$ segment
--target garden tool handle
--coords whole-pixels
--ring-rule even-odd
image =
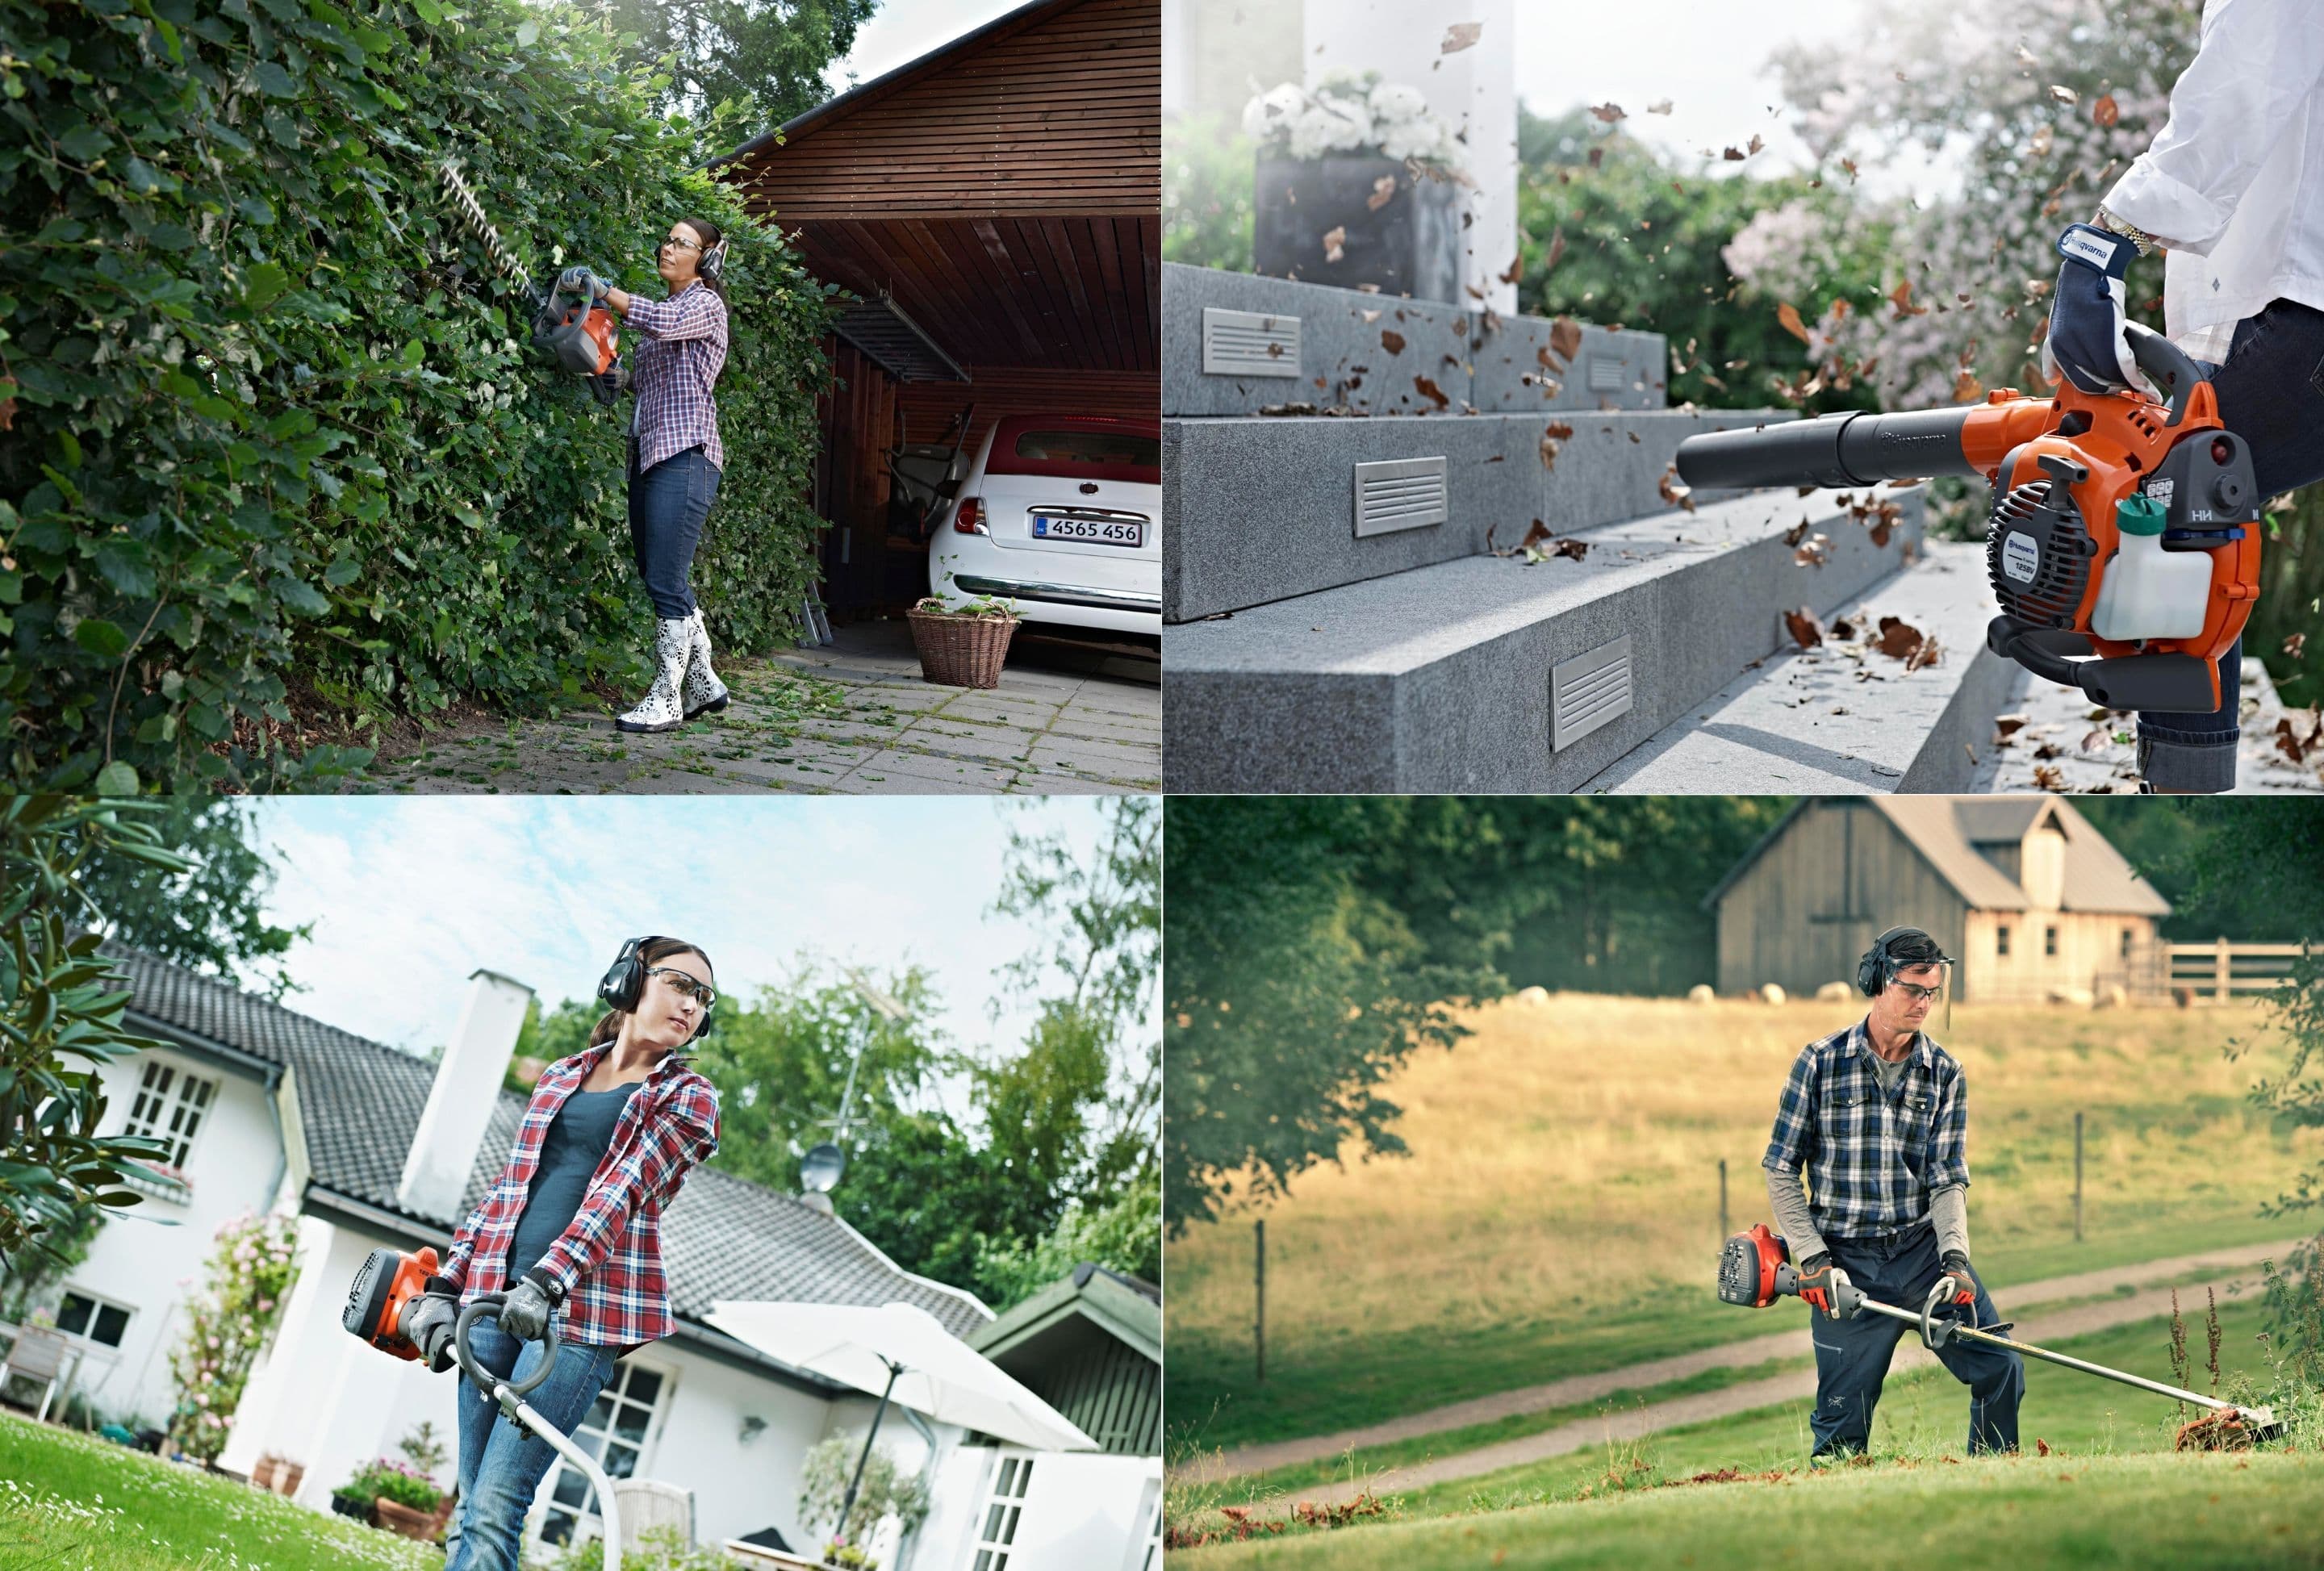
[[[2184,417],[2195,386],[2208,380],[2197,364],[2167,337],[2135,321],[2125,323],[2125,332],[2130,345],[2135,364],[2166,394],[2169,411],[2164,425],[2176,427]]]
[[[460,1365],[480,1391],[489,1394],[503,1386],[512,1397],[521,1398],[543,1383],[555,1365],[560,1346],[553,1318],[544,1329],[540,1339],[547,1348],[547,1354],[531,1374],[521,1380],[505,1381],[482,1367],[475,1359],[468,1343],[470,1330],[479,1318],[489,1314],[496,1322],[506,1296],[501,1293],[488,1293],[478,1297],[462,1308],[455,1330],[456,1353]]]

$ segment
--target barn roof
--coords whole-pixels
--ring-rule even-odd
[[[2165,917],[2172,907],[2070,803],[2056,797],[1970,799],[1902,795],[1863,799],[1865,805],[1883,815],[1968,905],[1976,910],[2018,910],[2032,908],[2024,888],[1978,849],[1981,846],[2019,843],[2039,825],[2052,825],[2063,836],[2065,846],[2061,910]],[[1700,902],[1711,909],[1816,799],[1803,799],[1737,864]]]
[[[158,957],[109,940],[101,949],[132,989],[131,1012],[136,1027],[189,1046],[293,1069],[312,1176],[303,1200],[347,1200],[404,1223],[416,1235],[447,1238],[497,1178],[528,1099],[505,1088],[499,1094],[456,1216],[423,1216],[403,1209],[396,1193],[437,1067],[409,1053],[355,1035]],[[714,1340],[727,1340],[702,1320],[717,1299],[765,1299],[876,1305],[895,1299],[924,1308],[954,1334],[966,1335],[991,1320],[991,1313],[970,1294],[904,1271],[852,1227],[791,1196],[710,1167],[696,1169],[664,1215],[660,1232],[674,1312]]]

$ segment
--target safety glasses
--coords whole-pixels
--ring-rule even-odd
[[[665,250],[673,247],[699,251],[703,249],[702,244],[674,234],[665,237],[660,244],[660,248]]]
[[[1932,1001],[1943,992],[1941,986],[1923,986],[1896,980],[1893,985],[1905,992],[1914,999],[1919,1001]]]
[[[714,1006],[717,994],[712,986],[678,969],[660,966],[647,966],[648,975],[663,977],[680,993],[691,993],[706,1010]]]

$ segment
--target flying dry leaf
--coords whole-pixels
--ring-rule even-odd
[[[1695,511],[1696,505],[1691,488],[1678,480],[1674,460],[1665,470],[1660,479],[1658,488],[1660,495],[1668,504],[1692,513]]]
[[[1852,185],[1858,178],[1858,166],[1852,160],[1843,159],[1840,162],[1843,170],[1849,176]]]
[[[1322,236],[1325,257],[1327,263],[1336,263],[1343,260],[1346,234],[1345,226],[1340,226],[1327,232]]]
[[[1600,146],[1593,146],[1587,151],[1586,161],[1589,166],[1594,170],[1601,167],[1604,155],[1604,148]]]
[[[1612,124],[1626,118],[1626,113],[1618,105],[1609,101],[1604,104],[1591,106],[1591,113],[1602,123]]]
[[[1521,251],[1512,261],[1508,267],[1498,275],[1500,282],[1510,284],[1516,284],[1520,281],[1523,272],[1523,260]]]
[[[1552,321],[1550,348],[1564,362],[1570,365],[1577,356],[1582,340],[1581,325],[1570,318],[1561,315]]]
[[[1834,299],[1830,309],[1835,319],[1843,319],[1849,315],[1851,309],[1851,302],[1844,297]]]
[[[1795,644],[1803,651],[1815,647],[1823,642],[1823,627],[1810,607],[1802,607],[1797,610],[1784,613],[1785,624]]]
[[[2029,70],[2038,69],[2039,61],[2021,42],[2016,51],[2016,59],[2019,64]]]
[[[1928,313],[1928,307],[1915,306],[1912,300],[1912,281],[1908,278],[1902,281],[1887,297],[1895,310],[1895,315],[1891,319],[1899,321]]]
[[[1562,448],[1562,441],[1572,435],[1572,428],[1561,422],[1554,422],[1546,428],[1539,442],[1539,456],[1545,472],[1552,468]]]
[[[1836,642],[1849,640],[1855,637],[1858,630],[1857,623],[1850,617],[1843,616],[1834,620],[1827,629],[1828,635]]]
[[[2064,792],[2065,785],[2061,771],[2053,765],[2037,763],[2033,772],[2035,783],[2042,790],[2053,792]]]
[[[2079,101],[2078,94],[2071,88],[2060,85],[2052,85],[2048,90],[2048,97],[2054,101],[2068,107],[2075,106]]]
[[[12,430],[17,408],[16,400],[12,396],[5,399],[0,399],[0,431]]]
[[[1939,641],[1933,635],[1923,639],[1905,659],[1905,670],[1910,672],[1938,662],[1941,652]]]
[[[1995,740],[1997,744],[2006,742],[2028,723],[2030,716],[2022,712],[1997,716]]]
[[[1828,536],[1819,532],[1812,536],[1795,550],[1794,560],[1796,566],[1821,568],[1829,562],[1831,543]]]
[[[2295,724],[2296,716],[2289,715],[2279,720],[2275,738],[2278,749],[2293,763],[2302,763],[2310,753],[2317,751],[2319,739],[2324,739],[2324,721],[2312,710],[2306,717],[2310,723],[2304,728]]]
[[[1440,45],[1440,55],[1447,55],[1473,47],[1480,41],[1483,23],[1476,22],[1450,24]]]
[[[1543,266],[1545,275],[1555,267],[1566,251],[1566,243],[1561,227],[1554,230]]]
[[[1551,540],[1554,534],[1544,521],[1537,518],[1532,520],[1526,534],[1520,543],[1519,549],[1528,549]]]
[[[1374,181],[1371,193],[1367,199],[1368,210],[1378,211],[1394,198],[1397,187],[1397,178],[1393,174],[1380,176]]]
[[[1982,400],[1985,391],[1982,384],[1972,371],[1963,368],[1958,373],[1952,394],[1954,401],[1961,402],[1969,402]]]
[[[1383,313],[1379,310],[1359,310],[1359,315],[1365,324],[1369,325],[1378,321]]]
[[[1892,658],[1905,659],[1921,647],[1924,636],[1921,631],[1894,616],[1883,616],[1879,621],[1876,644],[1881,652]]]
[[[1590,549],[1590,541],[1569,538],[1557,541],[1552,554],[1558,557],[1578,560],[1583,558]]]
[[[1433,380],[1424,374],[1414,377],[1415,388],[1425,397],[1432,401],[1440,411],[1449,406],[1449,398]]]
[[[2286,637],[2282,645],[2282,652],[2286,658],[2296,661],[2301,659],[2304,652],[2305,633],[2294,633]]]
[[[1747,154],[1755,155],[1765,148],[1764,139],[1759,135],[1755,134],[1747,145]]]
[[[1674,101],[1666,98],[1653,103],[1648,106],[1646,112],[1652,115],[1668,116],[1674,113]]]
[[[2052,150],[2053,139],[2052,126],[2045,124],[2036,129],[2030,140],[2029,150],[2036,157],[2046,157]]]
[[[1730,144],[1723,149],[1722,157],[1723,161],[1742,162],[1748,156],[1743,152]]]
[[[1809,532],[1812,526],[1809,518],[1803,514],[1800,522],[1785,532],[1783,542],[1787,546],[1797,546]]]
[[[1798,310],[1789,302],[1780,302],[1777,310],[1779,323],[1785,330],[1804,343],[1810,342],[1810,336]]]
[[[1391,355],[1400,355],[1406,346],[1406,339],[1401,334],[1391,328],[1382,328],[1379,337],[1381,346]]]

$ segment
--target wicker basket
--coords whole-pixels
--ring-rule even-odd
[[[915,608],[907,612],[925,679],[935,684],[989,689],[998,686],[1007,650],[1018,620],[1015,616],[973,616],[929,613]]]

